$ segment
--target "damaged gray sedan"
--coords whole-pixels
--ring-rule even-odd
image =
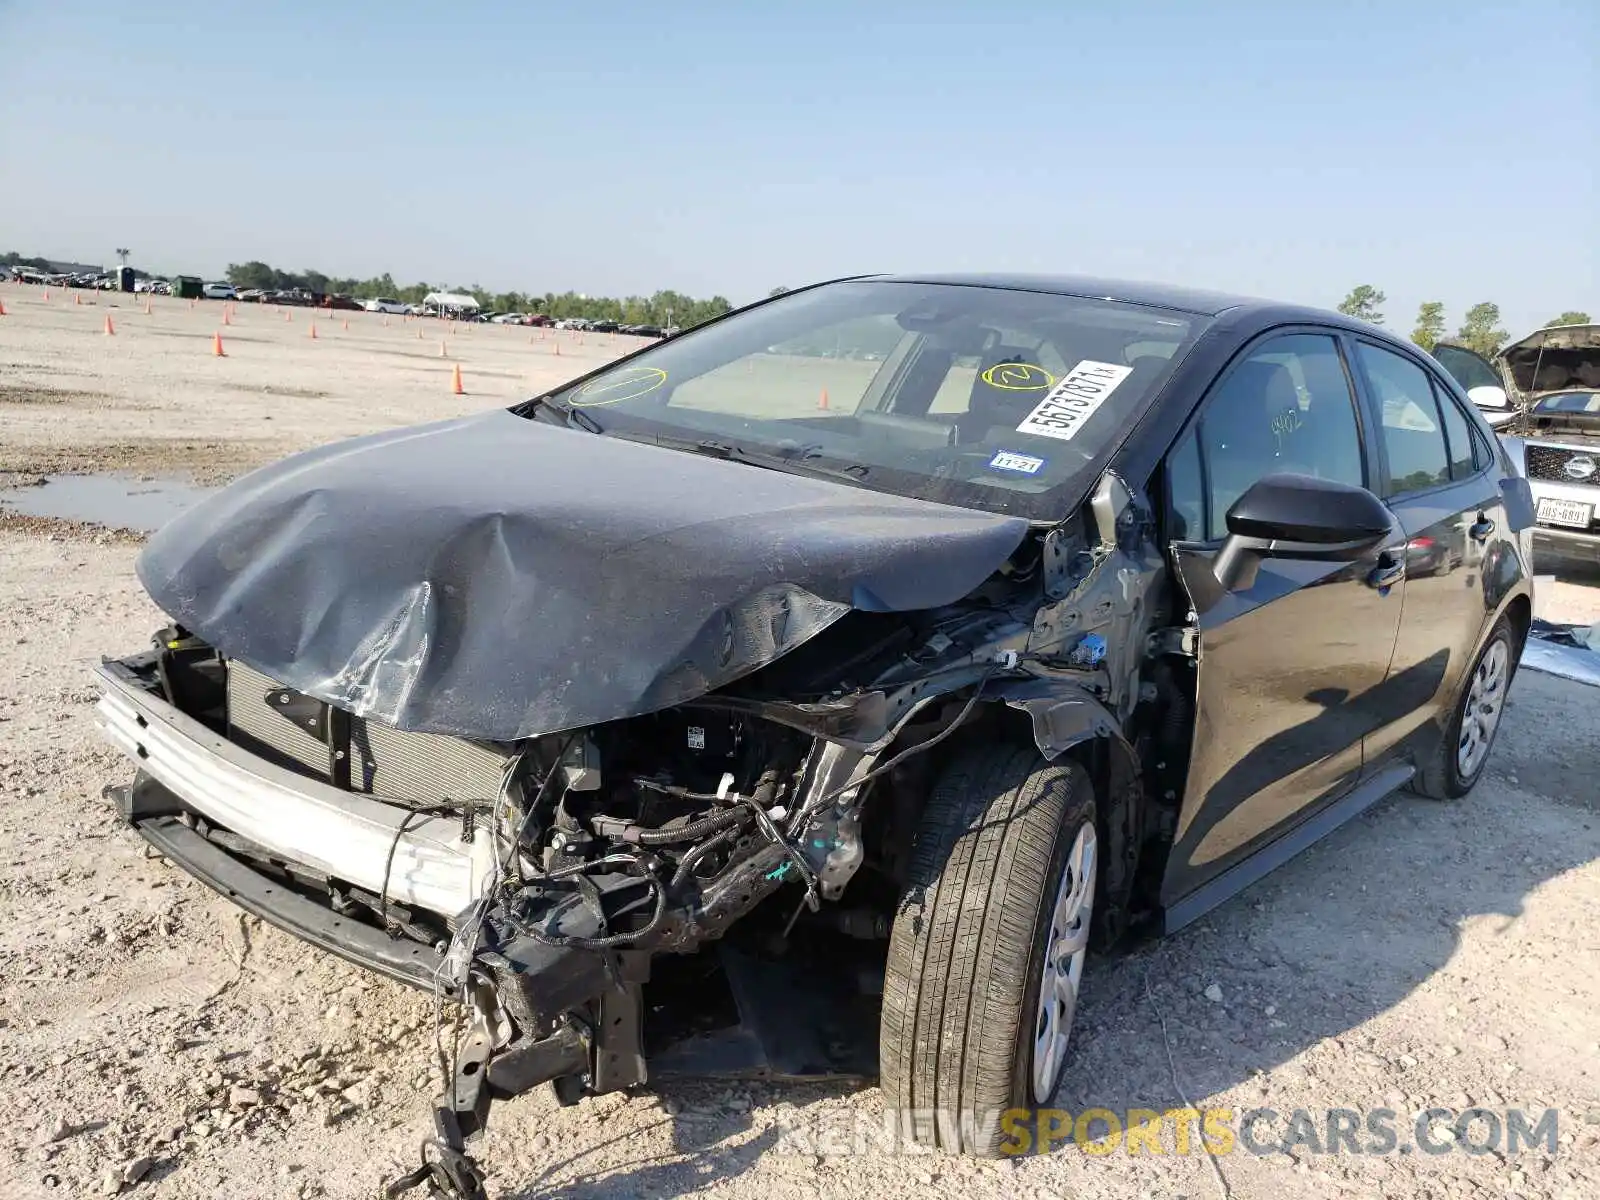
[[[452,1195],[481,1195],[481,1171],[464,1149],[493,1101],[549,1082],[567,1102],[677,1073],[782,1078],[878,1075],[890,1108],[934,1115],[911,1132],[950,1151],[1000,1153],[1002,1111],[1047,1102],[1062,1078],[1086,953],[1134,930],[1182,926],[1397,787],[1461,797],[1481,775],[1531,617],[1529,489],[1458,385],[1406,342],[1336,314],[1202,292],[1072,278],[867,277],[790,292],[664,342],[514,408],[332,444],[248,475],[160,531],[138,561],[140,578],[171,621],[147,652],[104,664],[100,722],[140,772],[114,794],[123,816],[166,857],[262,918],[367,967],[458,1001],[465,1025],[434,1113],[439,1134],[411,1183]]]

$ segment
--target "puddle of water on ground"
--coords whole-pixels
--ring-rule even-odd
[[[7,487],[5,477],[0,475],[0,507],[25,515],[94,523],[108,528],[152,532],[216,490],[165,479],[142,480],[121,474],[45,475],[46,483]]]

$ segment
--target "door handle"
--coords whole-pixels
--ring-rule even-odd
[[[1406,572],[1404,559],[1384,550],[1379,556],[1378,563],[1368,575],[1366,581],[1369,586],[1381,590],[1389,588],[1403,579]]]
[[[1496,529],[1496,521],[1479,512],[1477,522],[1470,526],[1468,530],[1469,535],[1475,540],[1481,542],[1485,541]]]

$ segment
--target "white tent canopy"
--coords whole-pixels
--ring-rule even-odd
[[[480,308],[478,302],[472,295],[444,292],[430,292],[425,296],[423,301],[424,305],[440,309],[450,309],[459,310]]]

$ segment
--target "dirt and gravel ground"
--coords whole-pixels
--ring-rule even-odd
[[[1092,965],[1061,1107],[1375,1108],[1559,1108],[1556,1154],[1229,1155],[1217,1158],[1089,1153],[1079,1147],[1001,1165],[885,1151],[864,1130],[882,1115],[876,1088],[679,1085],[559,1109],[542,1093],[497,1107],[482,1151],[498,1196],[562,1198],[702,1194],[734,1198],[913,1196],[1243,1198],[1596,1197],[1600,1183],[1600,694],[1529,672],[1519,677],[1487,779],[1459,805],[1394,797],[1179,936]],[[142,646],[159,620],[131,573],[139,539],[86,525],[0,515],[0,1196],[140,1194],[154,1198],[372,1196],[379,1180],[413,1163],[429,1096],[431,1006],[425,998],[316,953],[240,913],[159,860],[114,820],[100,789],[130,770],[93,732],[91,665],[103,653]],[[528,339],[528,330],[446,332],[436,322],[280,315],[242,305],[220,361],[208,352],[221,307],[157,299],[150,317],[121,297],[114,339],[101,333],[105,308],[6,286],[0,329],[0,468],[29,472],[117,469],[159,476],[188,470],[208,481],[333,437],[505,403],[622,349],[622,342]],[[1558,620],[1600,619],[1600,588],[1565,579],[1542,588],[1540,611]],[[469,395],[449,394],[449,364],[462,362]]]

